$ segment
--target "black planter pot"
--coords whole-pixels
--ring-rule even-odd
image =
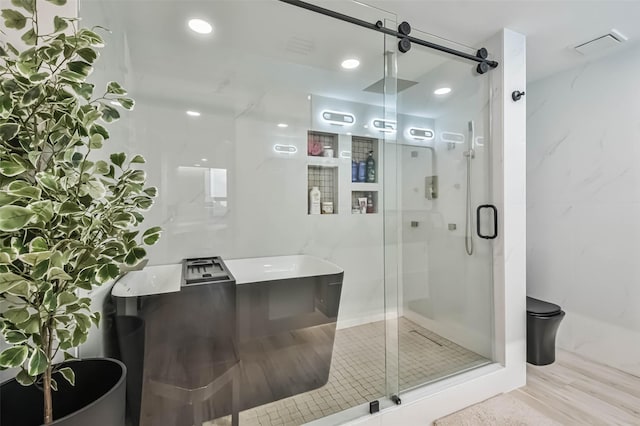
[[[119,361],[107,358],[96,358],[62,363],[72,368],[75,374],[75,386],[71,386],[60,374],[54,374],[59,390],[52,393],[54,419],[53,426],[123,426],[125,422],[125,411],[126,367]],[[43,391],[34,386],[24,387],[13,379],[0,385],[0,426],[39,426],[43,424]]]

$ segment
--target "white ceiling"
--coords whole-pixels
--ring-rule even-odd
[[[267,106],[271,99],[277,99],[281,109],[297,114],[300,120],[308,120],[307,93],[379,106],[384,102],[383,94],[363,91],[384,77],[384,50],[395,50],[396,38],[387,37],[386,42],[393,43],[393,49],[385,48],[385,37],[381,34],[272,0],[254,1],[130,1],[81,1],[81,15],[86,25],[102,25],[112,30],[101,64],[111,70],[119,68],[124,70],[138,99],[153,97],[159,103],[163,98],[211,109],[233,110],[236,115],[274,109]],[[420,83],[401,94],[399,100],[405,113],[436,115],[443,102],[484,89],[487,94],[486,78],[474,78],[475,64],[427,49],[416,49],[409,54],[398,56],[397,77]],[[391,15],[351,2],[326,1],[323,5],[373,22]],[[189,17],[199,17],[210,21],[215,29],[211,36],[197,36],[185,27]],[[340,66],[342,59],[357,56],[362,64],[357,70],[345,71]],[[435,96],[433,90],[443,86],[455,87],[454,93],[444,98]]]
[[[104,25],[113,31],[108,44],[117,52],[104,63],[113,68],[118,62],[136,89],[136,96],[152,96],[215,109],[224,108],[238,114],[272,110],[271,101],[281,104],[298,115],[300,120],[308,119],[306,108],[307,93],[379,105],[383,99],[381,95],[364,92],[364,88],[378,81],[384,74],[383,57],[385,37],[374,32],[275,1],[159,0],[82,0],[79,8],[85,24]],[[574,46],[604,34],[614,27],[629,37],[630,41],[606,54],[631,46],[640,38],[640,1],[452,1],[365,0],[368,4],[397,13],[399,20],[408,20],[414,29],[413,36],[434,39],[417,31],[421,30],[469,46],[481,47],[483,42],[504,27],[526,34],[528,40],[527,65],[529,82],[595,58],[583,56],[573,50]],[[473,75],[474,64],[417,46],[408,54],[398,56],[398,77],[420,83],[400,95],[399,102],[410,113],[435,115],[443,106],[443,101],[484,90],[483,79]],[[307,0],[370,22],[394,16],[353,2],[333,0]],[[189,17],[200,17],[211,21],[215,28],[213,36],[197,37],[185,27]],[[357,71],[345,72],[338,64],[348,56],[358,56],[363,64]],[[452,95],[444,99],[433,97],[433,89],[442,86],[454,87]],[[475,49],[457,47],[470,53]]]
[[[396,12],[400,20],[406,20],[414,27],[439,36],[472,46],[478,46],[502,28],[508,28],[527,35],[527,73],[529,82],[578,65],[594,58],[583,56],[573,50],[574,46],[608,33],[612,29],[616,29],[628,37],[629,41],[601,56],[632,46],[640,41],[640,1],[622,1],[608,0],[604,1],[512,0],[494,1],[472,0],[461,1],[399,0],[368,0],[367,3]]]
[[[508,0],[496,1],[474,0],[364,0],[364,2],[397,14],[400,20],[408,20],[414,28],[471,46],[478,47],[501,28],[509,28],[527,35],[527,60],[528,82],[533,81],[565,69],[573,67],[595,58],[582,56],[573,50],[574,46],[604,34],[614,28],[629,37],[629,42],[602,54],[605,55],[640,43],[640,0],[575,0],[571,1],[549,0]],[[372,9],[368,10],[340,0],[306,0],[331,8],[356,15],[365,20],[370,21],[391,16]],[[154,19],[158,16],[152,11],[158,5],[166,2],[132,0],[126,1],[111,1],[107,3],[118,4],[125,15],[130,5],[144,6]],[[217,0],[203,1],[179,1],[183,10],[194,9],[201,5],[210,5]],[[236,0],[232,3],[243,4],[250,11],[254,2]],[[81,0],[80,7],[94,3],[98,0]],[[269,22],[278,23],[278,16],[267,16]],[[238,30],[251,28],[244,23],[237,23]],[[10,0],[0,0],[0,4],[7,5]],[[136,26],[146,24],[144,20],[136,22]],[[152,20],[148,25],[158,24]],[[269,3],[276,0],[262,0]]]

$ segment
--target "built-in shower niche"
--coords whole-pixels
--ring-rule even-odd
[[[378,191],[351,191],[352,213],[355,214],[371,214],[378,213]],[[371,207],[368,202],[371,197],[373,204]],[[362,206],[362,202],[364,202],[364,207]]]
[[[320,205],[319,214],[338,214],[339,188],[338,134],[313,131],[308,131],[307,178],[307,212],[309,215],[316,214],[312,211],[311,192],[314,187],[318,188],[320,192]]]
[[[378,213],[380,186],[379,148],[380,142],[378,139],[359,136],[352,136],[351,141],[352,172],[351,181],[351,212],[354,214],[369,214]],[[370,152],[375,162],[373,180],[367,171],[366,164],[369,157]],[[364,173],[360,169],[364,163]]]
[[[307,200],[307,211],[309,215],[313,214],[311,208],[311,194],[312,188],[317,187],[321,193],[320,202],[320,214],[338,214],[338,170],[337,165],[332,167],[328,166],[308,165],[308,177]]]
[[[338,134],[315,131],[308,131],[308,148],[307,153],[309,157],[319,157],[329,159],[338,157]]]
[[[370,184],[379,182],[378,164],[379,162],[379,140],[376,139],[358,136],[353,136],[352,139],[351,156],[352,160],[358,165],[362,162],[366,163],[370,152],[373,152],[372,156],[373,156],[375,163],[374,172],[375,176],[373,180],[369,179],[366,173],[366,168],[365,171],[364,180],[358,179],[360,178],[359,173],[352,173],[352,182],[355,186],[359,186],[356,184],[363,184],[368,183]]]

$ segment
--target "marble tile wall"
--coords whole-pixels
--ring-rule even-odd
[[[234,87],[233,96],[224,93],[211,95],[215,106],[194,107],[183,99],[191,94],[185,93],[171,97],[157,91],[146,91],[167,77],[166,84],[175,85],[167,70],[155,73],[148,64],[133,63],[128,54],[128,31],[115,32],[111,43],[103,53],[103,62],[93,75],[98,85],[114,78],[127,84],[136,100],[136,108],[111,127],[112,137],[108,145],[109,152],[121,150],[129,154],[140,153],[145,157],[149,184],[159,187],[159,195],[154,206],[146,215],[145,226],[163,226],[163,236],[157,245],[149,249],[150,264],[176,263],[187,257],[218,255],[226,259],[297,254],[310,254],[332,261],[346,270],[339,319],[339,327],[382,318],[384,310],[382,215],[351,215],[351,163],[348,156],[338,158],[339,193],[338,214],[315,216],[307,215],[307,130],[319,127],[311,121],[312,104],[300,87],[273,88],[263,94],[247,93]],[[341,133],[337,153],[351,152],[350,138]],[[273,147],[277,144],[296,147],[294,153],[278,153]],[[191,108],[201,111],[200,117],[187,116],[184,111]],[[89,11],[92,19],[102,16],[96,6]],[[263,73],[268,73],[269,59],[265,58]],[[276,127],[281,120],[289,124],[288,128]],[[249,69],[248,74],[256,78],[258,72]],[[224,191],[211,190],[216,185],[223,187]]]
[[[488,76],[474,76],[468,80],[456,81],[451,97],[435,111],[436,138],[430,143],[431,150],[409,145],[403,146],[398,168],[401,181],[400,204],[402,212],[402,289],[404,314],[453,341],[488,357],[492,357],[492,301],[493,293],[492,260],[493,241],[481,239],[476,234],[476,206],[493,202],[490,184],[491,151],[494,147],[489,136],[489,91]],[[473,240],[474,250],[471,256],[465,252],[465,233],[467,182],[467,160],[463,153],[472,147],[475,156],[471,161],[471,210],[472,224],[468,234]],[[438,193],[436,199],[426,200],[424,194],[425,176],[436,175],[438,179]],[[444,65],[455,70],[469,64],[450,61]],[[482,231],[490,234],[489,220],[482,220]],[[468,124],[473,121],[473,143],[468,143],[471,135]],[[454,134],[460,138],[459,143],[448,143]],[[416,228],[411,225],[412,220],[418,223]],[[411,144],[410,138],[403,143]]]
[[[401,409],[383,411],[380,416],[372,416],[352,424],[362,426],[373,426],[407,424],[424,424],[501,393],[526,385],[526,313],[525,298],[526,276],[526,187],[525,175],[526,163],[526,99],[516,103],[511,100],[511,91],[526,89],[526,38],[521,34],[505,29],[483,44],[501,64],[489,74],[492,89],[490,106],[492,113],[491,132],[495,147],[491,157],[493,183],[491,191],[501,216],[498,238],[494,242],[493,258],[495,327],[494,331],[496,371],[477,377],[461,377],[462,383],[446,383],[442,389],[431,388],[433,393],[423,394],[410,392],[404,395]]]
[[[170,106],[141,98],[138,103],[133,122],[122,125],[131,125],[133,134],[128,143],[115,145],[128,152],[139,152],[146,157],[149,183],[159,188],[159,195],[154,206],[146,215],[145,226],[163,226],[164,231],[160,242],[149,250],[150,264],[176,263],[187,257],[218,255],[226,259],[298,254],[310,254],[332,261],[346,270],[339,319],[347,321],[379,316],[384,310],[382,271],[382,215],[352,215],[350,208],[351,163],[349,158],[338,159],[339,209],[337,215],[307,215],[307,126],[291,126],[281,131],[273,122],[250,116],[236,119],[227,115],[203,113],[201,117],[193,118]],[[298,149],[294,154],[279,153],[273,150],[274,144],[282,140]],[[350,138],[340,137],[340,151],[350,151]],[[216,179],[224,190],[213,193]],[[173,126],[155,125],[159,122],[172,122]]]
[[[528,242],[527,289],[529,295],[559,304],[568,313],[560,327],[557,342],[560,347],[640,376],[640,269],[638,260],[640,256],[640,167],[637,162],[640,151],[640,100],[637,89],[640,66],[640,46],[636,45],[621,52],[530,84],[527,91],[529,105],[527,127],[527,238]]]

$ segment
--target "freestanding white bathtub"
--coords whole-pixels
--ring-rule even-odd
[[[313,256],[305,255],[293,255],[289,256],[281,256],[237,259],[225,260],[224,262],[234,277],[237,284],[245,284],[276,280],[292,279],[328,275],[333,275],[340,274],[344,271],[336,265],[327,261]]]
[[[140,425],[169,424],[180,426],[193,424],[195,417],[175,409],[175,402],[200,413],[209,413],[215,418],[247,409],[314,389],[326,384],[329,375],[344,271],[326,260],[307,255],[295,255],[224,260],[224,264],[232,276],[230,281],[185,285],[184,269],[181,264],[154,266],[126,274],[113,286],[112,297],[116,306],[115,324],[120,334],[117,339],[121,347],[112,355],[118,355],[139,380],[129,385],[130,411],[135,413]]]

